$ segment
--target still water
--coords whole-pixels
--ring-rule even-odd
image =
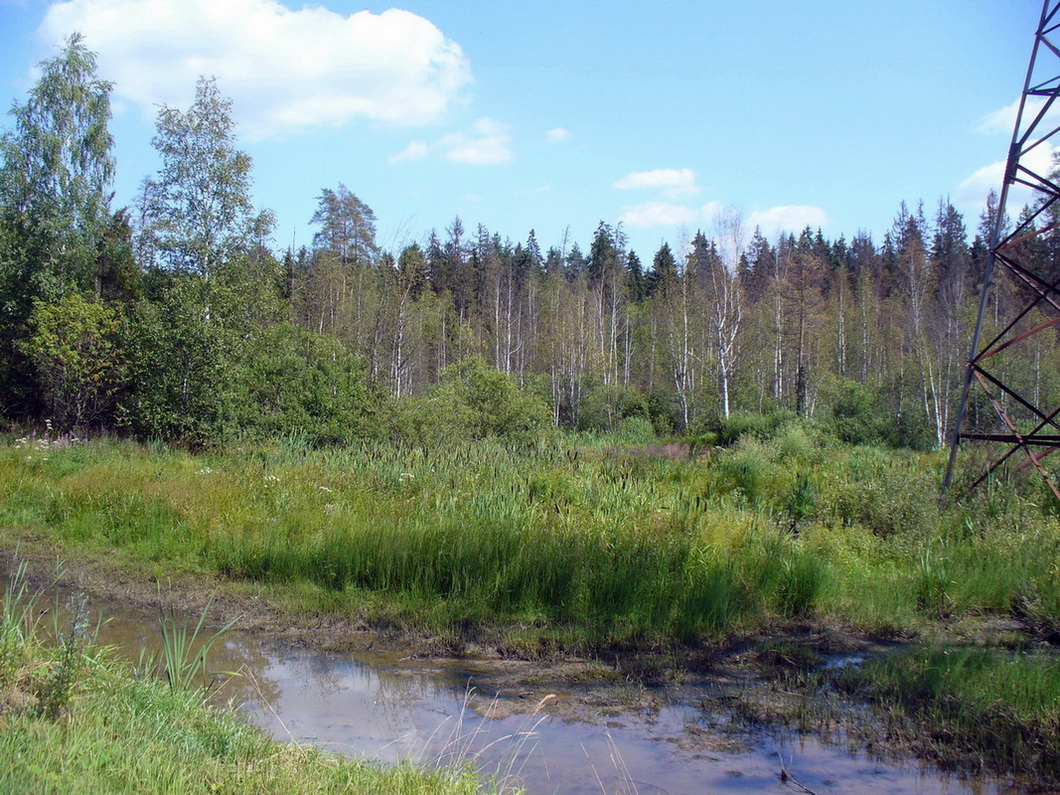
[[[238,672],[238,676],[221,676],[216,698],[243,710],[250,721],[280,739],[310,742],[340,753],[386,761],[409,759],[434,764],[472,764],[496,782],[532,793],[671,793],[787,793],[805,791],[779,775],[785,768],[801,786],[818,793],[1014,793],[1007,782],[946,776],[931,768],[874,759],[839,739],[831,743],[789,731],[733,730],[727,715],[702,710],[703,688],[631,688],[617,700],[637,705],[586,719],[579,703],[611,701],[617,693],[590,686],[498,693],[490,684],[489,670],[464,661],[419,662],[370,651],[353,655],[336,655],[298,648],[285,648],[262,637],[233,631],[214,647],[209,664],[213,671]],[[98,638],[136,659],[141,648],[158,648],[158,614],[107,603],[90,608],[109,617]]]

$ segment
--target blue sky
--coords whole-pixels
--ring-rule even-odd
[[[458,214],[470,234],[478,224],[520,242],[533,227],[543,247],[578,242],[585,250],[599,221],[622,225],[632,246],[647,263],[663,240],[676,247],[699,228],[709,233],[718,208],[736,208],[749,232],[759,223],[768,235],[818,225],[831,238],[867,230],[878,244],[902,202],[924,201],[928,214],[948,195],[974,230],[987,189],[997,188],[1014,117],[1005,111],[1019,97],[1041,4],[1038,0],[723,0],[630,2],[410,0],[397,5],[330,0],[312,7],[273,0],[0,0],[0,101],[23,101],[36,63],[55,54],[65,34],[79,29],[100,59],[100,76],[113,81],[117,205],[129,203],[141,179],[158,169],[151,142],[158,103],[187,107],[199,74],[216,75],[222,92],[233,98],[243,148],[254,158],[255,202],[278,213],[277,248],[311,243],[310,218],[321,190],[344,184],[377,212],[379,243],[392,249],[440,231]]]

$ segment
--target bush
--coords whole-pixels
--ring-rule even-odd
[[[894,406],[886,408],[884,399],[878,391],[869,386],[846,379],[832,379],[824,384],[822,402],[831,406],[828,423],[835,436],[846,443],[867,445],[885,443],[893,447],[908,448],[920,451],[927,451],[935,448],[937,444],[935,432],[921,412]]]
[[[734,444],[742,437],[749,437],[763,441],[774,438],[783,427],[797,420],[797,416],[794,412],[784,409],[778,409],[767,413],[743,412],[733,412],[728,418],[720,418],[703,430],[716,431],[719,444],[726,446]]]
[[[655,430],[650,420],[642,416],[632,416],[622,419],[619,428],[619,436],[622,442],[628,444],[642,444],[652,442],[655,438]]]
[[[430,446],[456,440],[475,440],[494,437],[526,442],[550,425],[550,412],[542,400],[534,394],[520,390],[508,376],[496,370],[477,357],[472,357],[442,370],[440,384],[423,397],[401,400],[389,406],[389,423],[391,436],[418,444]]]
[[[236,394],[229,423],[238,432],[264,437],[295,433],[305,435],[311,443],[345,442],[368,434],[369,418],[373,415],[375,400],[368,388],[361,361],[334,339],[302,330],[287,323],[263,329],[251,343],[244,362],[236,371]]]
[[[894,447],[904,447],[923,452],[937,448],[937,441],[934,429],[929,425],[922,413],[916,414],[904,412],[895,419],[890,429],[888,440]]]
[[[97,302],[87,300],[77,292],[69,291],[55,304],[35,301],[29,322],[33,333],[18,344],[21,350],[33,363],[37,371],[51,417],[61,430],[72,430],[94,421],[109,421],[116,394],[121,382],[122,369],[117,341],[120,318],[113,310]]]
[[[715,467],[721,482],[723,490],[733,490],[738,492],[750,502],[754,503],[770,498],[778,480],[776,469],[770,460],[769,452],[762,443],[752,438],[748,438],[718,458]]]
[[[887,439],[891,434],[890,424],[884,416],[878,395],[872,388],[851,380],[843,380],[830,382],[825,388],[825,400],[831,403],[831,428],[836,437],[842,441],[854,444],[875,444]]]
[[[122,341],[128,362],[128,391],[118,404],[118,422],[142,440],[153,438],[202,445],[218,441],[231,403],[230,384],[231,342],[219,324],[209,322],[203,287],[189,279],[178,279],[155,301],[143,300],[134,307]]]
[[[817,502],[826,516],[845,525],[860,524],[871,529],[880,538],[920,536],[929,537],[937,531],[939,519],[937,472],[927,466],[920,456],[898,461],[895,454],[879,447],[861,447],[853,449],[841,467],[833,468],[831,476],[821,481]]]
[[[658,435],[665,435],[672,434],[679,424],[679,416],[677,403],[672,393],[662,388],[656,388],[646,394],[645,399],[649,417]]]

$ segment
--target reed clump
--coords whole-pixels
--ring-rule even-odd
[[[104,440],[42,454],[9,445],[0,449],[0,522],[16,530],[49,532],[67,544],[117,551],[132,563],[209,572],[310,595],[315,588],[321,604],[393,615],[462,637],[535,628],[586,648],[692,643],[767,626],[779,619],[835,618],[866,631],[914,630],[925,621],[964,616],[1018,616],[1047,632],[1060,625],[1060,586],[1053,562],[1060,558],[1060,522],[1030,497],[1011,496],[1003,505],[938,508],[935,495],[943,461],[939,455],[842,444],[790,423],[770,436],[756,431],[696,459],[623,455],[615,441],[566,436],[520,446],[489,439],[437,448],[371,443],[345,448],[316,449],[300,438],[196,454]]]

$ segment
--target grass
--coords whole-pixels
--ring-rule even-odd
[[[531,656],[561,651],[617,654],[627,650],[676,650],[749,633],[769,631],[778,621],[833,621],[862,634],[913,636],[926,629],[966,622],[1014,621],[1043,639],[1060,634],[1060,520],[1034,489],[988,488],[970,502],[940,509],[937,498],[942,456],[826,442],[805,426],[793,425],[767,438],[752,434],[696,458],[658,459],[616,448],[616,440],[569,437],[518,449],[489,441],[439,450],[372,444],[344,449],[315,450],[298,438],[201,454],[103,439],[53,448],[0,445],[0,524],[15,537],[50,536],[72,550],[111,555],[155,577],[180,572],[253,582],[297,610],[325,611],[459,641],[487,641],[510,655]],[[1049,657],[987,651],[911,659],[904,669],[877,668],[850,691],[890,704],[922,731],[944,716],[954,747],[1013,761],[1032,752],[1047,767],[1059,709],[1048,689],[1023,702],[1019,682],[1056,678]],[[62,663],[62,648],[48,666],[56,714],[64,713],[67,684],[111,664]],[[270,751],[278,766],[296,751]],[[255,766],[239,775],[274,775]],[[1043,711],[1027,711],[1035,698]]]
[[[158,793],[407,793],[447,795],[479,793],[479,783],[465,772],[433,771],[406,765],[389,767],[333,756],[305,746],[276,743],[238,719],[234,713],[205,705],[202,693],[177,682],[137,674],[132,666],[75,632],[66,633],[59,643],[40,624],[41,592],[28,590],[24,577],[16,574],[5,593],[3,622],[0,626],[0,791],[11,792]]]
[[[1060,780],[1060,660],[1055,654],[972,647],[929,647],[871,661],[861,669],[845,668],[836,680],[842,689],[875,703],[894,733],[904,737],[922,753],[945,765],[966,770],[983,766],[993,771],[1026,775],[1041,783]]]
[[[208,674],[207,661],[211,648],[236,624],[236,618],[206,636],[203,631],[211,603],[209,600],[194,627],[190,628],[171,612],[159,607],[159,626],[162,644],[160,654],[153,656],[142,654],[136,669],[151,672],[168,683],[174,689],[192,689]],[[232,675],[236,672],[216,672]]]
[[[975,505],[941,511],[936,502],[939,456],[825,444],[796,427],[768,442],[750,436],[701,460],[663,460],[611,454],[602,446],[581,447],[577,438],[518,450],[488,442],[437,451],[379,445],[314,451],[294,437],[274,445],[225,450],[203,455],[105,440],[53,450],[0,447],[0,523],[19,533],[48,532],[68,546],[119,552],[131,565],[202,572],[269,585],[333,609],[363,611],[467,639],[494,630],[514,637],[561,638],[584,648],[685,644],[761,628],[777,620],[829,616],[867,631],[892,631],[943,617],[1018,614],[1044,628],[1060,626],[1060,585],[1055,562],[1060,556],[1060,522],[1030,500],[1014,498],[992,514]]]

